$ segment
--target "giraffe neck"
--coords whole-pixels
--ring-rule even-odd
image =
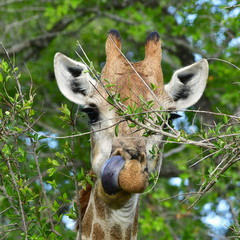
[[[87,209],[82,221],[82,239],[91,240],[129,240],[136,239],[137,235],[138,215],[138,206],[139,198],[138,194],[134,194],[130,196],[128,200],[119,208],[115,208],[116,206],[108,204],[99,197],[99,193],[98,184],[96,182],[91,192],[91,193]]]

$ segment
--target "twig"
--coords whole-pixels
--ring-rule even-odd
[[[223,62],[228,64],[239,70],[240,70],[240,68],[232,63],[228,61],[222,59],[214,58],[207,58],[207,60],[214,60]]]
[[[60,139],[71,138],[78,137],[86,135],[89,135],[95,132],[98,132],[106,130],[115,126],[119,124],[119,123],[124,121],[125,120],[121,120],[116,123],[110,126],[103,128],[102,128],[98,130],[90,131],[83,133],[71,135],[65,136],[61,136],[59,137],[46,135],[38,132],[33,129],[29,126],[28,126],[32,131],[40,136],[43,136],[47,138],[56,139]]]
[[[192,196],[193,195],[200,194],[199,190],[198,192],[191,192],[178,194],[170,197],[158,200],[158,202],[161,202],[169,200],[174,198],[178,198],[182,196]]]
[[[23,94],[21,88],[20,81],[19,83],[19,78],[15,70],[15,67],[10,57],[8,52],[5,48],[3,44],[0,41],[0,44],[2,48],[5,55],[6,55],[12,69],[12,72],[17,84],[19,94],[20,94],[22,100],[24,101]]]
[[[2,157],[6,163],[9,170],[9,172],[11,176],[14,187],[17,193],[19,206],[20,210],[21,216],[22,221],[23,229],[22,229],[25,235],[25,239],[27,240],[27,236],[28,230],[27,223],[24,210],[23,207],[23,203],[20,195],[20,191],[17,183],[16,180],[11,164],[9,158],[8,159],[0,149],[0,153]]]
[[[183,151],[186,147],[185,145],[180,145],[180,146],[169,151],[163,154],[163,158],[167,158],[172,155]]]
[[[26,2],[30,0],[5,0],[4,2],[0,3],[0,7],[4,7],[9,5],[12,4],[18,3],[21,2]]]
[[[41,187],[44,198],[46,202],[47,211],[49,216],[49,220],[51,227],[51,231],[55,233],[56,235],[61,236],[61,234],[57,232],[54,228],[54,226],[51,211],[49,207],[50,205],[49,200],[47,196],[46,191],[44,187],[44,184],[42,175],[38,159],[39,156],[36,153],[36,142],[33,142],[31,138],[31,143],[33,150],[32,154],[34,158],[37,170],[39,182],[40,182]]]
[[[217,181],[219,179],[220,175],[224,173],[230,166],[234,164],[238,161],[240,160],[239,154],[240,154],[239,150],[237,153],[233,155],[229,161],[227,162],[225,166],[216,170],[220,170],[218,172],[214,171],[216,172],[214,176],[211,176],[210,182],[205,185],[206,181],[200,186],[199,193],[198,193],[199,195],[196,200],[195,200],[193,204],[192,204],[187,208],[189,209],[196,205],[197,201],[198,203],[199,201],[205,193],[207,193]],[[182,200],[185,201],[186,201],[186,199]]]
[[[193,167],[204,160],[217,153],[223,150],[221,149],[218,150],[218,151],[211,153],[202,158],[196,162],[189,166],[189,168],[192,168]]]
[[[223,8],[227,9],[233,8],[240,7],[240,4],[235,4],[237,5],[233,5],[228,7],[225,7]]]

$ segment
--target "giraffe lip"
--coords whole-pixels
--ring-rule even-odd
[[[121,190],[119,186],[118,179],[120,171],[122,170],[125,164],[125,159],[120,155],[116,155],[114,156],[113,156],[106,161],[102,169],[101,174],[101,180],[103,188],[106,193],[110,195],[114,195],[115,194]]]

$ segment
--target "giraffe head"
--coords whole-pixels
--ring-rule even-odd
[[[153,156],[150,152],[153,146],[159,149],[162,147],[161,141],[163,136],[157,135],[151,135],[147,137],[143,137],[144,129],[137,127],[130,128],[130,117],[118,112],[124,113],[127,109],[136,108],[144,110],[155,110],[164,109],[174,111],[190,107],[198,101],[204,91],[208,74],[208,64],[205,59],[176,71],[168,84],[164,86],[161,65],[161,42],[158,33],[153,32],[148,35],[145,45],[145,59],[139,62],[130,63],[121,52],[121,39],[119,33],[115,30],[111,30],[108,35],[106,43],[106,63],[102,71],[100,81],[93,79],[90,75],[87,66],[81,62],[75,61],[60,53],[55,54],[54,65],[55,74],[60,91],[71,101],[81,106],[82,111],[88,114],[90,125],[92,130],[91,139],[91,162],[93,170],[97,176],[99,189],[99,196],[108,204],[114,208],[119,208],[129,199],[132,194],[143,192],[147,186],[149,173],[155,170],[160,170],[161,162],[161,151],[157,151],[157,154]],[[117,103],[118,109],[114,108],[109,101],[109,93],[111,96],[117,96],[124,101]],[[142,124],[150,124],[147,119],[143,119]],[[155,116],[151,116],[151,121],[156,122]],[[118,130],[118,134],[115,133],[116,125]]]

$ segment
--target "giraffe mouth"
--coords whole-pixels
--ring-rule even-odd
[[[101,178],[102,186],[104,190],[107,194],[112,195],[116,194],[120,191],[124,191],[128,193],[139,193],[143,192],[146,188],[148,184],[148,170],[146,164],[146,160],[141,160],[141,161],[134,159],[130,159],[125,158],[121,155],[114,155],[106,161],[102,169],[101,174]]]

